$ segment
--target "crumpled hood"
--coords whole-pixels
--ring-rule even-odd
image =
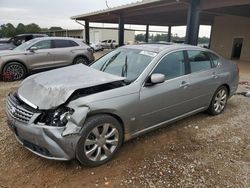
[[[75,90],[80,89],[86,88],[103,84],[124,80],[125,78],[102,72],[81,64],[53,70],[31,76],[24,80],[18,90],[18,95],[22,100],[28,104],[31,103],[36,106],[40,109],[51,109],[56,107],[66,102]]]

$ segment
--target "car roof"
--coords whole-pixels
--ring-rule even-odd
[[[28,36],[49,36],[46,34],[41,34],[37,33],[39,34],[33,33],[35,34],[29,33],[25,34],[20,34],[15,36],[15,37]]]
[[[159,53],[163,51],[168,50],[184,49],[203,49],[203,50],[205,49],[198,46],[194,46],[185,44],[167,43],[167,42],[165,43],[145,43],[133,45],[128,45],[123,47],[123,48],[127,48],[134,49],[150,51],[154,52]]]
[[[78,40],[83,41],[83,39],[70,37],[41,37],[43,38],[39,38],[39,40],[49,40],[47,39],[53,40],[57,39],[62,40]]]

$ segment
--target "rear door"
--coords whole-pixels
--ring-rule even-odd
[[[193,103],[192,108],[194,109],[208,106],[214,93],[219,86],[220,85],[220,81],[218,77],[218,74],[216,66],[209,55],[206,51],[196,50],[190,50],[186,51],[189,63],[191,75],[190,73],[190,88],[193,92],[192,93],[192,99]]]
[[[57,66],[62,66],[69,65],[73,63],[74,55],[74,49],[78,46],[80,46],[77,43],[71,40],[61,39],[55,39],[53,40],[52,41],[53,48],[52,52],[55,58],[54,64]]]
[[[53,66],[54,58],[53,54],[51,52],[52,48],[51,44],[51,40],[41,40],[43,41],[39,41],[30,47],[35,47],[38,49],[34,51],[30,51],[26,53],[27,57],[28,66],[32,69],[40,69],[49,68]]]
[[[187,67],[184,59],[184,55],[183,51],[177,51],[163,57],[153,71],[152,74],[156,73],[160,73],[166,75],[166,81],[160,84],[148,86],[143,86],[140,93],[140,107],[142,124],[144,125],[143,129],[149,128],[153,125],[155,125],[182,115],[190,111],[190,100],[189,102],[191,92],[189,88],[189,76],[187,73]]]

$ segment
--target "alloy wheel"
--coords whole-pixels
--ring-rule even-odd
[[[84,151],[85,155],[89,160],[94,161],[102,161],[106,159],[110,156],[111,156],[117,147],[119,142],[119,135],[118,131],[112,124],[106,123],[92,129],[88,135],[85,141],[84,146]]]
[[[21,65],[17,64],[10,64],[12,65],[8,65],[5,71],[5,73],[10,74],[13,76],[12,79],[15,80],[21,79],[24,75],[25,72],[24,71],[23,67]]]
[[[215,112],[220,113],[225,107],[227,100],[227,92],[223,89],[221,89],[221,91],[220,89],[216,95],[214,102],[214,108]]]

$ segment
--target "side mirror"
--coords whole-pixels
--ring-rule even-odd
[[[35,50],[38,50],[38,48],[34,46],[29,49],[31,52],[37,51]]]
[[[165,82],[165,75],[164,74],[154,73],[156,74],[152,74],[150,77],[150,79],[148,85],[152,85],[161,83]]]

